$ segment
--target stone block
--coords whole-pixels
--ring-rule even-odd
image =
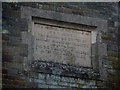
[[[69,85],[68,83],[69,87],[74,87],[75,88],[76,87],[77,89],[78,85],[77,83],[69,83]]]
[[[49,85],[43,84],[38,84],[38,88],[46,88],[44,89],[49,88]]]
[[[60,88],[64,88],[66,87],[58,86],[50,85],[48,86],[50,90],[51,89],[56,90],[54,89],[64,90]]]
[[[10,61],[18,63],[23,63],[24,57],[23,57],[19,55],[14,55],[12,60]]]
[[[49,75],[49,78],[47,75],[47,80],[49,80],[60,81],[61,79],[61,77],[59,76],[53,75]]]
[[[62,77],[61,80],[63,82],[70,82],[70,78],[68,77]]]
[[[45,79],[45,74],[40,74],[39,72],[38,77],[40,79]]]
[[[46,80],[46,83],[49,85],[56,85],[57,87],[58,83],[57,81],[50,80]]]
[[[81,84],[85,84],[86,81],[84,80],[79,79],[79,83]]]
[[[69,85],[69,83],[67,82],[58,82],[58,85],[68,87]]]
[[[21,44],[19,45],[20,51],[20,56],[23,56],[24,57],[28,55],[28,45],[26,44]]]
[[[38,84],[38,85],[41,84],[46,84],[46,83],[45,79],[34,79],[34,82]]]

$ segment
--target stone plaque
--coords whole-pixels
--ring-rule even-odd
[[[34,24],[34,26],[32,32],[32,33],[34,37],[34,59],[36,60],[51,61],[59,63],[68,64],[69,64],[77,66],[91,67],[91,32],[84,31],[80,30],[76,30],[62,27],[58,27],[54,26],[39,24]]]

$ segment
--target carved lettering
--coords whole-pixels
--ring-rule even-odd
[[[35,48],[34,49],[34,58],[37,59],[46,60],[62,63],[68,64],[67,63],[74,65],[89,67],[91,67],[91,33],[89,32],[77,30],[63,28],[47,26],[47,25],[34,24],[33,33],[34,31],[34,47],[37,47]]]

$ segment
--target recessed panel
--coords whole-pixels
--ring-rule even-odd
[[[34,59],[36,60],[51,61],[59,63],[68,64],[78,66],[91,67],[91,32],[84,31],[80,30],[71,29],[63,27],[59,27],[47,25],[39,24],[34,24],[33,28],[32,33],[34,37]]]

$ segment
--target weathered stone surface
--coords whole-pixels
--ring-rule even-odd
[[[87,68],[79,67],[72,66],[70,65],[57,63],[44,61],[38,60],[36,60],[31,63],[31,68],[34,72],[45,73],[53,74],[65,76],[73,77],[88,78],[97,79],[99,77],[99,73],[96,72],[91,69]],[[55,72],[56,70],[56,74]]]
[[[91,65],[91,39],[92,37],[91,32],[83,31],[82,31],[83,28],[80,29],[82,30],[76,30],[76,32],[74,29],[64,28],[61,27],[61,28],[55,26],[51,27],[52,26],[38,24],[34,24],[34,27],[32,31],[32,34],[34,38],[34,56],[33,56],[35,60],[40,59],[44,61],[51,61],[65,64],[69,64],[77,66],[89,67],[93,67]]]
[[[37,78],[35,83],[36,85],[33,84],[31,85],[28,80],[27,84],[29,84],[29,85],[23,84],[25,85],[16,85],[16,84],[13,86],[9,83],[14,83],[16,82],[9,82],[9,80],[5,80],[3,84],[3,86],[7,87],[30,87],[35,86],[41,88],[62,88],[64,83],[64,87],[79,88],[96,88],[96,84],[95,81],[90,81],[90,83],[87,82],[86,79],[95,79],[97,82],[99,78],[98,79],[99,74],[101,75],[104,79],[106,75],[106,71],[110,72],[111,66],[110,62],[106,62],[109,60],[111,61],[119,59],[118,58],[118,52],[117,47],[119,38],[117,38],[118,34],[118,23],[119,25],[118,18],[118,3],[108,2],[110,3],[84,3],[86,2],[80,3],[76,3],[72,2],[62,3],[38,2],[34,3],[32,2],[28,3],[22,2],[24,3],[3,3],[3,16],[2,14],[3,23],[2,27],[5,31],[2,40],[3,38],[3,65],[5,68],[10,67],[3,73],[7,73],[12,75],[15,74],[19,76],[18,72],[20,73],[21,71],[21,74],[24,79],[28,79],[30,77],[34,77],[30,80],[35,80],[33,79]],[[51,62],[46,62],[39,60],[34,62],[29,66],[28,64],[29,62],[34,59],[32,58],[33,52],[32,54],[33,39],[32,35],[30,33],[31,28],[31,24],[28,22],[32,21],[32,16],[44,18],[49,19],[58,20],[66,22],[74,23],[79,24],[85,24],[91,26],[95,26],[97,27],[96,31],[98,31],[96,41],[97,43],[92,43],[93,49],[93,54],[92,59],[94,63],[93,67],[95,71],[91,69],[79,67],[71,66],[71,65],[55,63]],[[105,84],[101,84],[104,80],[99,83],[97,83],[97,86],[103,87],[104,85]],[[101,39],[101,36],[105,34],[104,33],[110,34],[107,36],[106,34],[105,36],[107,40],[104,38]],[[21,62],[27,63],[26,66],[20,63],[23,63]],[[31,69],[33,70],[29,70],[29,68],[25,67],[27,66],[32,68]],[[23,70],[28,70],[28,72],[23,72]],[[81,78],[86,78],[82,80],[78,80]],[[56,83],[60,83],[60,85],[55,85]],[[47,78],[49,81],[46,85]],[[98,60],[99,64],[95,61]],[[39,84],[38,82],[42,83],[43,84]],[[100,70],[100,73],[97,71]],[[54,75],[58,75],[59,76],[54,76]],[[32,72],[32,75],[28,75],[31,74]]]

